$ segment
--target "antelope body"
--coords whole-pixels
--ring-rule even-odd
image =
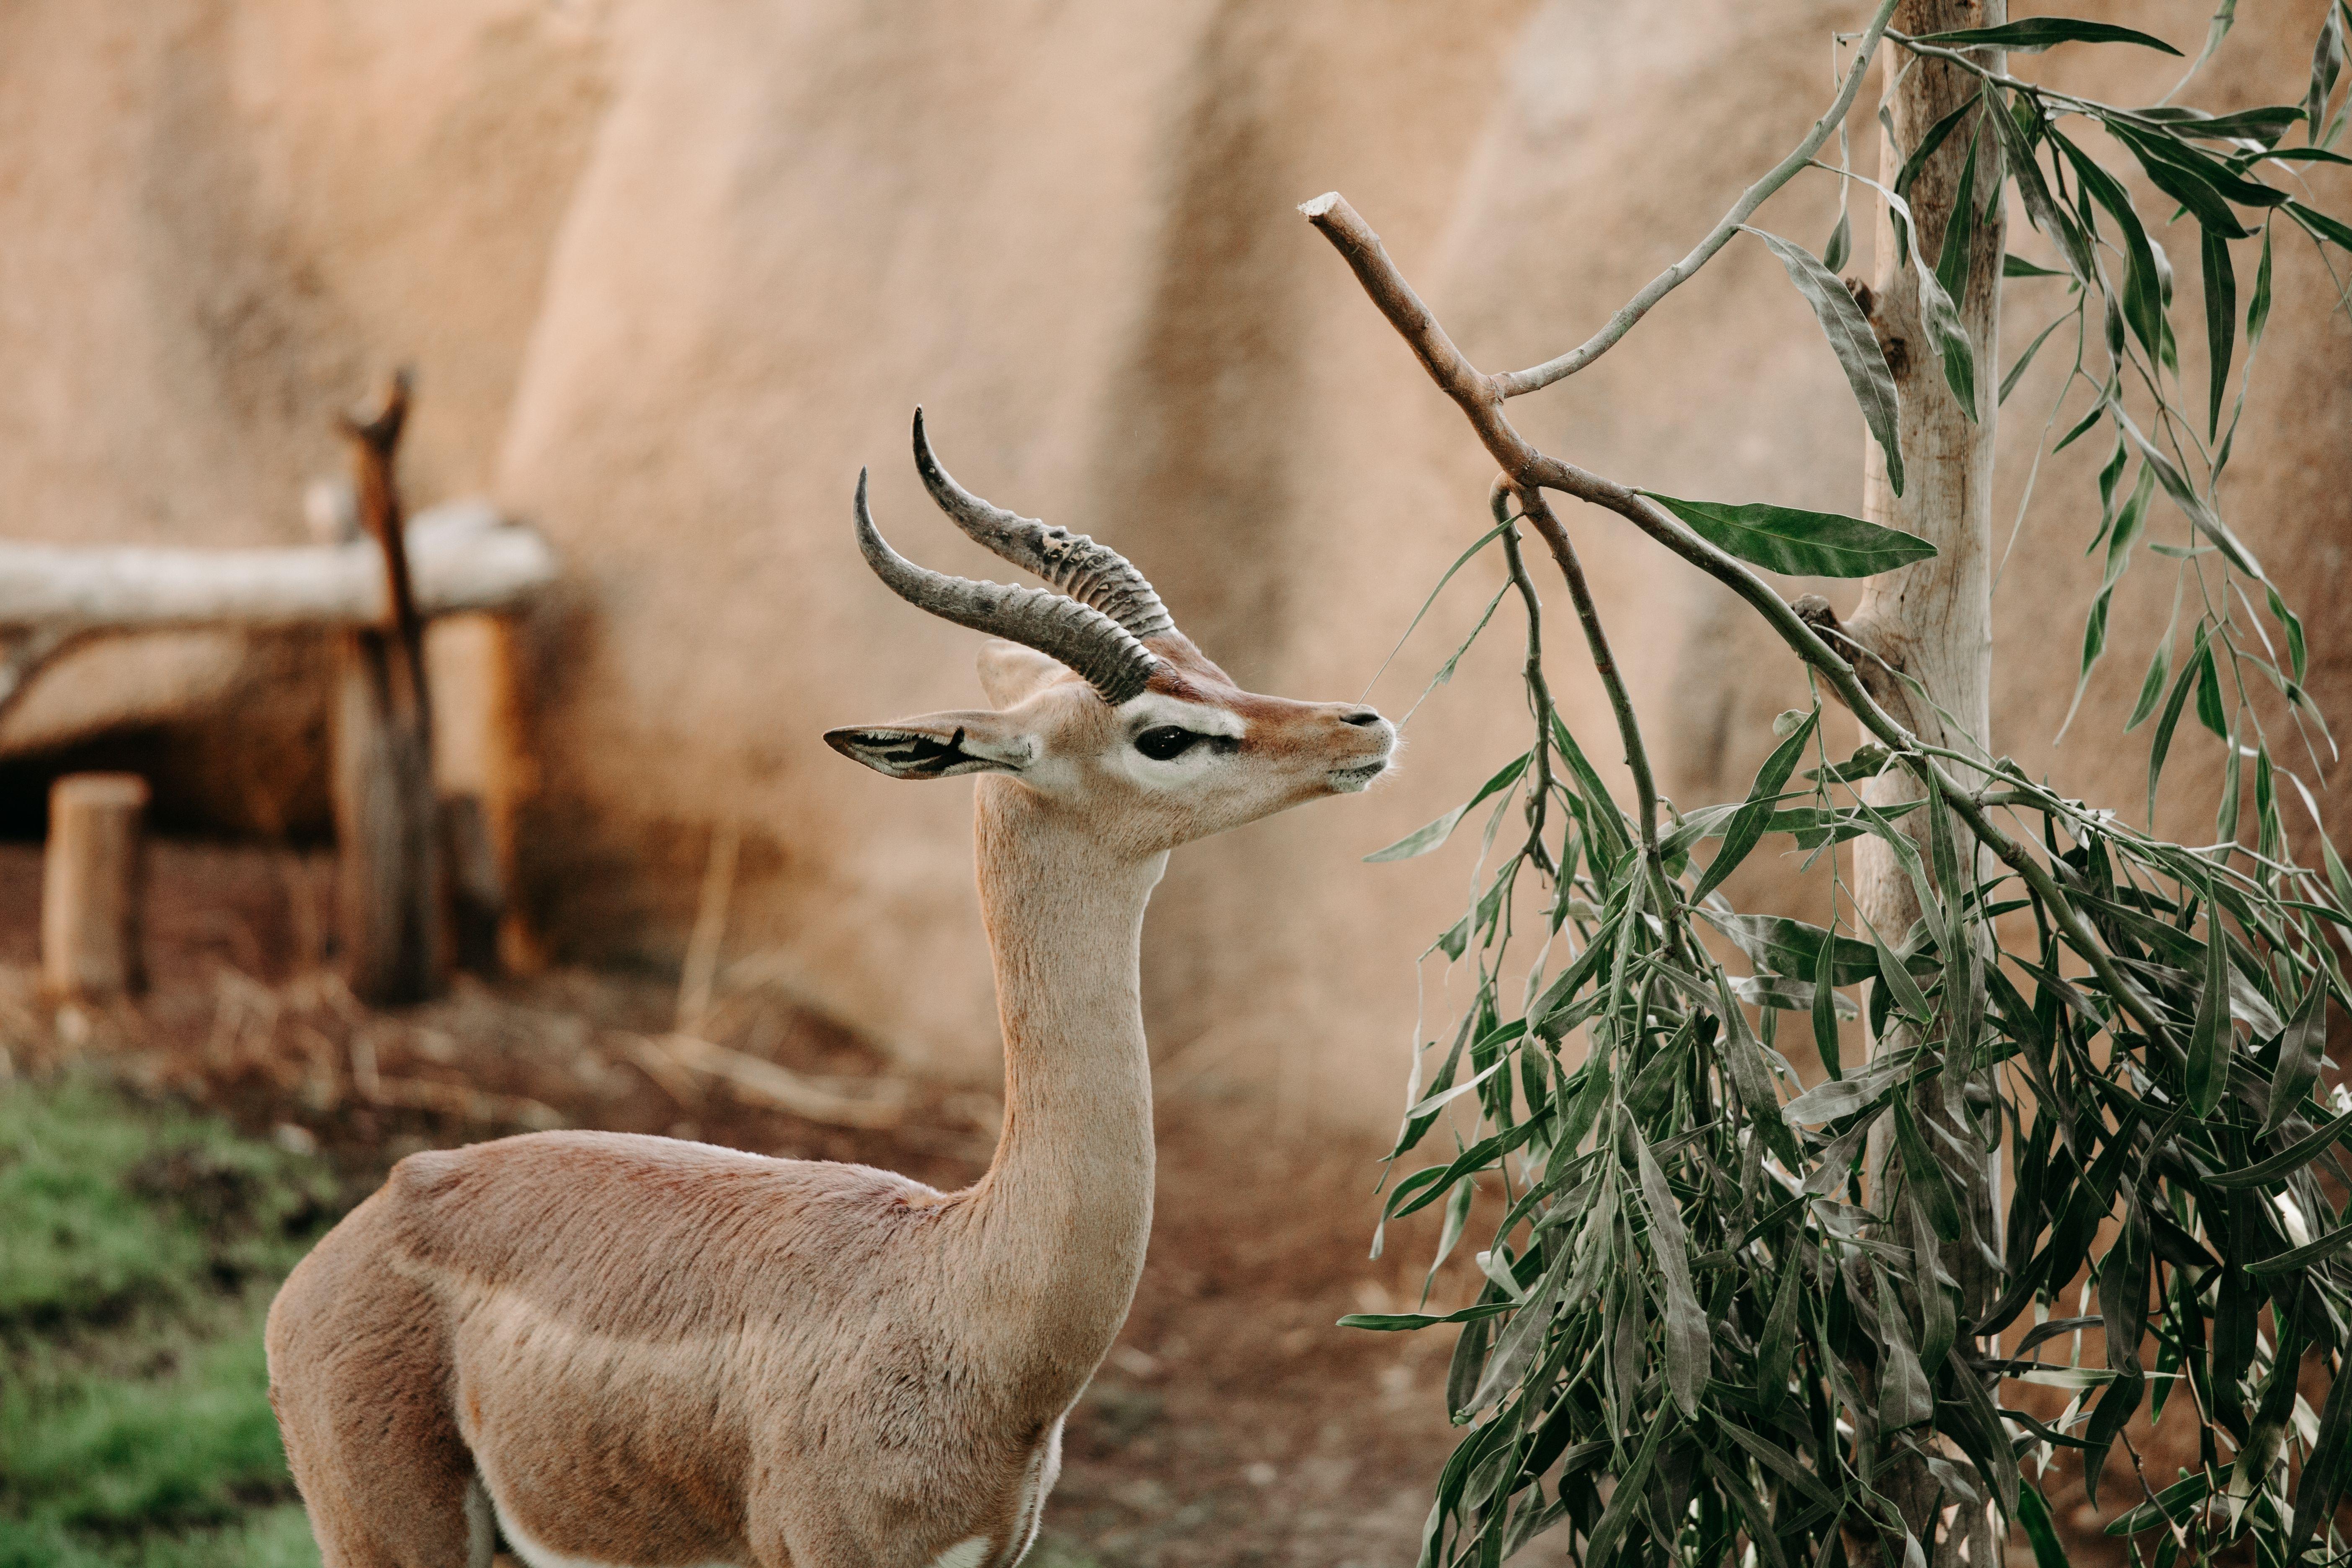
[[[866,1166],[771,1159],[667,1138],[551,1132],[410,1156],[293,1271],[268,1320],[271,1397],[327,1568],[484,1568],[498,1531],[531,1568],[1010,1568],[1028,1549],[1058,1466],[1062,1421],[1123,1324],[1143,1263],[1153,1194],[1152,1107],[1137,981],[1141,914],[1171,847],[1307,800],[1362,788],[1387,765],[1394,731],[1371,710],[1242,692],[1177,630],[1142,574],[1108,548],[992,507],[959,488],[932,458],[917,413],[916,458],[933,497],[970,534],[1062,592],[967,582],[908,563],[881,541],[858,483],[857,538],[877,574],[916,605],[998,636],[980,659],[991,707],[828,733],[835,749],[895,777],[976,774],[976,860],[1005,1042],[1006,1118],[993,1164],[975,1185],[952,1194]]]

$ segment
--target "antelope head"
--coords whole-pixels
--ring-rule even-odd
[[[982,684],[993,707],[830,731],[824,739],[843,754],[897,778],[935,778],[971,773],[1001,773],[1047,804],[1090,820],[1099,837],[1141,855],[1160,852],[1321,796],[1362,790],[1386,769],[1396,743],[1394,728],[1375,710],[1355,703],[1303,701],[1244,691],[1178,630],[1150,582],[1124,557],[1086,537],[1000,509],[960,487],[932,454],[919,408],[912,428],[916,465],[932,499],[971,539],[1049,584],[1048,590],[971,581],[923,568],[897,554],[875,527],[861,471],[856,499],[856,536],[869,565],[888,587],[919,608],[995,637],[979,656]]]

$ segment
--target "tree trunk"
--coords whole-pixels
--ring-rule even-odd
[[[2000,143],[1973,116],[1958,124],[1915,177],[1907,195],[1917,226],[1911,265],[1899,268],[1892,228],[1882,215],[1876,277],[1865,303],[1897,383],[1906,493],[1894,495],[1878,446],[1866,446],[1865,516],[1934,542],[1936,558],[1871,580],[1846,630],[1869,652],[1925,690],[1925,700],[1884,668],[1870,671],[1874,693],[1923,740],[1969,754],[1990,745],[1990,489],[1993,474],[2000,277],[2003,247]],[[1939,1568],[1966,1558],[1976,1568],[1994,1563],[2002,1547],[1981,1507],[1936,1515],[1959,1500],[1943,1495],[1921,1458],[1882,1432],[1881,1486]],[[1999,1250],[1998,1153],[1956,1156],[1953,1149],[1984,1150],[1965,1101],[1965,1066],[1921,1080],[1912,1109],[1971,1210],[1975,1235]],[[1920,268],[1934,269],[1951,218],[1963,198],[1979,207],[1965,291],[1952,291],[1974,355],[1975,421],[1951,391],[1935,339],[1921,319]],[[1978,79],[1950,65],[1890,48],[1885,105],[1894,130],[1882,153],[1880,179],[1889,186],[1926,132],[1975,93]],[[1902,942],[1922,914],[1912,881],[1886,847],[1868,837],[1856,841],[1853,895],[1860,914],[1891,948]],[[2006,0],[1904,0],[1892,26],[1912,36],[2003,23]],[[1958,1287],[1960,1321],[1979,1315],[1995,1292],[1995,1268],[1968,1237],[1940,1249],[1943,1267]],[[1869,1164],[1874,1200],[1907,1244],[1912,1230],[1889,1201],[1897,1189],[1885,1121],[1874,1135]],[[1880,802],[1916,796],[1919,781],[1898,773],[1870,786]],[[1873,1044],[1874,1054],[1916,1046],[1916,1032],[1897,1025]],[[1919,810],[1903,821],[1929,865],[1927,812]],[[1973,144],[1974,190],[1958,189]],[[1962,878],[1973,881],[1969,854],[1961,850]]]

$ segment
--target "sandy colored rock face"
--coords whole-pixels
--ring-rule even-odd
[[[298,542],[300,482],[340,463],[325,416],[396,359],[418,368],[407,480],[415,505],[483,489],[557,541],[569,578],[525,630],[539,790],[520,826],[528,899],[558,952],[676,959],[714,820],[745,829],[730,953],[766,951],[817,1000],[929,1063],[985,1076],[995,1058],[992,994],[971,884],[968,785],[898,786],[832,756],[823,729],[977,700],[973,635],[914,615],[867,576],[849,538],[849,488],[868,463],[885,531],[929,565],[1004,575],[929,510],[905,457],[908,410],[921,401],[949,466],[992,500],[1102,537],[1144,566],[1183,626],[1244,684],[1300,698],[1358,696],[1440,570],[1485,524],[1482,455],[1291,204],[1344,189],[1483,366],[1504,370],[1558,353],[1690,242],[1826,99],[1824,38],[1855,6],[1541,3],[1068,7],[1010,0],[938,9],[922,27],[850,6],[441,0],[377,12],[266,0],[100,8],[56,0],[0,14],[0,489],[12,534],[63,540]],[[1412,720],[1403,776],[1367,798],[1321,805],[1180,854],[1153,907],[1145,975],[1156,1050],[1267,1085],[1290,1111],[1381,1120],[1395,1106],[1416,1000],[1412,962],[1461,900],[1467,852],[1376,868],[1356,858],[1445,809],[1517,749],[1516,629],[1506,617]],[[1675,493],[1854,509],[1862,427],[1811,321],[1769,255],[1739,246],[1592,372],[1514,408],[1530,436],[1594,468]],[[1729,599],[1600,515],[1571,515],[1677,800],[1694,805],[1739,792],[1801,678]],[[1997,605],[1996,744],[2093,798],[2136,799],[2143,745],[2116,741],[2169,581],[2141,571],[2118,596],[2110,654],[2065,745],[2053,751],[2095,565],[2080,559],[2093,451],[2046,463]],[[2347,336],[2305,246],[2282,246],[2275,322],[2228,499],[2249,542],[2303,597],[2321,701],[2352,713],[2352,651],[2333,615],[2347,501]],[[17,717],[53,734],[165,689],[237,689],[215,640],[173,661],[84,655]],[[2203,92],[2227,106],[2276,100],[2301,78],[2302,21],[2247,14]],[[1494,590],[1482,563],[1369,693],[1402,714]],[[1615,752],[1564,616],[1554,616],[1564,699],[1598,761]],[[2008,406],[2007,509],[2056,380],[2037,367]],[[1835,196],[1819,178],[1767,209],[1769,226],[1818,247]],[[2123,101],[2161,95],[2164,64],[2095,58],[2083,85]],[[1737,898],[1795,909],[1822,894],[1764,865],[1734,880]],[[2207,6],[2166,1],[2127,19],[2184,40],[2200,37]],[[2016,286],[2006,316],[2013,351],[2056,309]]]

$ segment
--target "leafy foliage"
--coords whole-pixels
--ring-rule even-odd
[[[1907,253],[1910,178],[1938,142],[1968,136],[1966,194],[2012,183],[2056,265],[2011,258],[2001,269],[2023,289],[2063,279],[2070,303],[2025,355],[2073,325],[2075,354],[2044,437],[2078,392],[2086,403],[2057,447],[2107,430],[2095,549],[2106,552],[2080,661],[2084,680],[2105,650],[2108,600],[2143,546],[2176,563],[2179,611],[2150,660],[2130,727],[2151,718],[2147,829],[2057,793],[2003,758],[1938,751],[1897,734],[1832,760],[1815,703],[1783,717],[1780,743],[1743,799],[1660,818],[1614,801],[1549,699],[1515,512],[1499,491],[1494,533],[1530,622],[1526,744],[1472,800],[1373,859],[1431,852],[1483,807],[1480,867],[1466,912],[1433,946],[1471,975],[1468,1005],[1421,1054],[1381,1223],[1440,1208],[1442,1262],[1485,1203],[1498,1206],[1478,1298],[1461,1310],[1347,1318],[1368,1331],[1459,1330],[1445,1396],[1465,1436],[1440,1477],[1421,1563],[1496,1564],[1544,1531],[1571,1529],[1584,1561],[1822,1565],[1874,1539],[1892,1562],[1926,1559],[1879,1483],[1890,1456],[1916,1455],[1953,1502],[2020,1523],[2043,1565],[2064,1561],[2041,1484],[2059,1447],[2079,1451],[2093,1494],[2162,1568],[2250,1540],[2263,1564],[2345,1555],[2333,1516],[2352,1474],[2352,1210],[2342,1208],[2352,1096],[2320,1085],[2329,1005],[2352,1006],[2335,942],[2352,923],[2352,885],[2301,779],[2275,757],[2253,694],[2266,682],[2282,699],[2315,767],[2332,744],[2308,697],[2303,626],[2222,516],[2217,497],[2269,309],[2274,227],[2284,216],[2326,253],[2352,233],[2288,192],[2343,132],[2335,97],[2352,5],[2327,10],[2305,103],[2215,115],[2178,108],[2119,109],[2021,82],[1959,50],[2105,41],[2169,47],[2126,29],[2053,17],[1896,44],[1976,72],[1982,90],[1924,136],[1886,195]],[[1864,835],[1884,842],[1916,888],[1923,916],[1910,931],[1868,930],[1833,893],[1822,922],[1738,914],[1716,889],[1738,863],[1783,837],[1813,858]],[[1833,515],[1652,498],[1725,552],[1780,571],[1853,576],[1898,566],[1918,542]],[[2190,223],[2203,272],[2210,381],[2194,397],[2181,386],[2168,258],[2150,220],[2081,139],[2100,131]],[[2231,757],[2214,843],[2190,847],[2153,832],[2157,789],[2179,722],[2191,709]],[[1936,257],[1909,254],[1951,395],[1975,416],[1978,372],[1950,302],[1969,288],[1965,197]],[[1884,380],[1810,254],[1764,235],[1822,322],[1893,471],[1900,466]],[[2128,1417],[2179,1391],[2194,1405],[2200,1466],[2168,1479],[2113,1458]],[[1974,1202],[1971,1173],[2005,1142],[2018,1177],[2003,1215]],[[2227,394],[2239,320],[2232,246],[2259,247],[2235,394]],[[2311,803],[2317,866],[2293,854],[2281,781]],[[1993,1288],[1971,1299],[1941,1262],[1955,1244],[1993,1265]],[[1856,1015],[1891,1048],[1844,1061],[1839,1021]],[[2061,1391],[2054,1420],[2018,1408],[2019,1384]],[[2156,492],[2179,514],[2179,542],[2158,539]],[[1827,1076],[1808,1089],[1790,1057],[1808,1049]],[[2331,1388],[2315,1412],[2297,1390],[2317,1370]],[[1864,1153],[1884,1146],[1886,1179],[1864,1188]],[[1874,779],[1905,784],[1895,806],[1864,798]]]

